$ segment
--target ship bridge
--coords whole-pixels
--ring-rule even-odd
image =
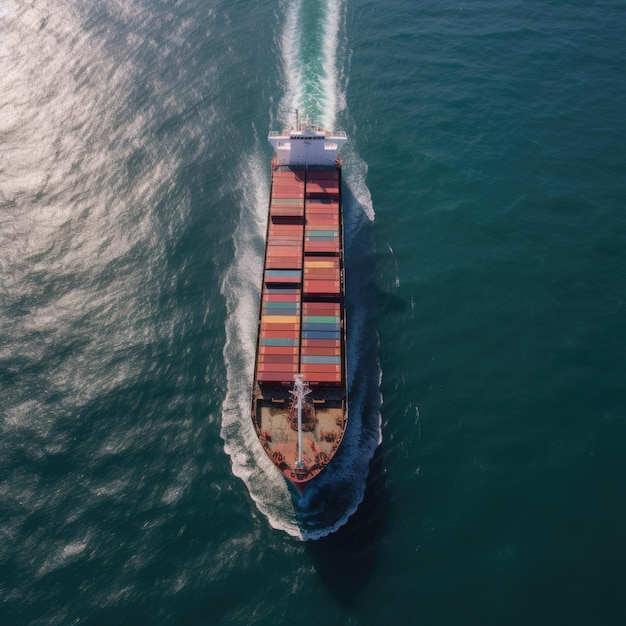
[[[298,123],[295,128],[282,131],[273,131],[269,133],[268,139],[274,148],[275,155],[278,160],[278,165],[317,165],[330,166],[334,165],[339,151],[347,140],[346,133],[342,131],[328,131],[314,124],[307,120],[301,127]]]

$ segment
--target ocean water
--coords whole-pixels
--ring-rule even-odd
[[[463,2],[408,0],[209,0],[107,0],[99,3],[0,0],[0,625],[167,624],[197,626],[267,624],[626,624],[626,382],[626,114],[626,4],[614,0]],[[302,500],[293,496],[265,458],[248,421],[271,153],[266,132],[289,124],[293,108],[349,135],[344,157],[350,423],[341,453]]]

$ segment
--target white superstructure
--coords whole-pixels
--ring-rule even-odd
[[[330,166],[335,164],[335,160],[340,149],[347,140],[345,132],[341,131],[327,131],[318,126],[313,124],[308,120],[302,125],[296,122],[296,126],[284,131],[271,131],[268,137],[269,142],[273,145],[278,165],[323,165]]]

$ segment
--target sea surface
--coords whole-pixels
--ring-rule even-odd
[[[0,622],[1,626],[138,625],[210,626],[235,625],[625,625],[626,612],[626,4],[621,0],[454,1],[380,0],[0,0]],[[350,422],[340,453],[301,500],[291,492],[263,454],[248,421],[271,158],[267,132],[289,126],[294,109],[350,136],[344,154]]]

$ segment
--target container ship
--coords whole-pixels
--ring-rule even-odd
[[[288,130],[270,133],[268,138],[274,149],[271,165],[271,185],[252,401],[252,418],[258,438],[273,464],[300,493],[330,463],[342,440],[348,419],[346,363],[346,333],[343,232],[340,149],[347,139],[345,133],[325,130],[307,120],[301,124],[296,114],[296,125]]]

